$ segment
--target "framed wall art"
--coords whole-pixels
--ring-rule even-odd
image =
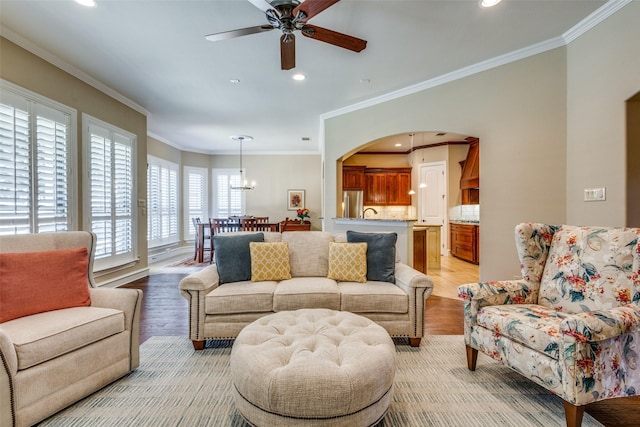
[[[305,207],[305,190],[287,190],[287,210],[294,211]]]

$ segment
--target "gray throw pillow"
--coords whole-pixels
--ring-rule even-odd
[[[250,242],[264,242],[264,233],[251,234],[228,236],[218,235],[213,237],[214,256],[218,271],[220,284],[241,281],[247,281],[251,279],[251,269]]]
[[[374,281],[381,281],[395,283],[395,269],[396,249],[397,233],[367,233],[351,231],[346,231],[347,242],[367,242],[367,280]]]

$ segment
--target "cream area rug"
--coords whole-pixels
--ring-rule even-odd
[[[562,401],[544,389],[480,353],[476,372],[469,372],[466,366],[465,349],[462,336],[429,336],[423,339],[420,348],[413,348],[401,340],[396,341],[396,358],[397,368],[393,401],[388,413],[378,427],[405,426],[523,427],[528,426],[548,427],[565,425]],[[206,350],[195,352],[187,337],[152,337],[141,345],[141,364],[137,370],[43,422],[39,426],[105,426],[147,426],[151,427],[172,426],[218,426],[249,427],[235,409],[231,394],[229,359],[233,341],[209,342]],[[585,413],[582,427],[602,425]]]

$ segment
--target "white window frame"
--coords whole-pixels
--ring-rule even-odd
[[[148,247],[153,248],[179,242],[179,190],[180,186],[179,171],[179,165],[174,163],[148,154],[147,159],[147,221],[148,225],[147,234]],[[158,182],[155,182],[149,174],[152,168],[157,168],[159,173]],[[158,236],[151,236],[154,231],[151,222],[152,220],[158,221]],[[157,185],[158,190],[158,194],[152,194],[156,191],[153,187]],[[157,200],[152,200],[153,197],[157,197]]]
[[[77,126],[77,114],[76,110],[0,78],[0,103],[27,114],[27,134],[21,145],[12,131],[4,132],[12,138],[6,142],[4,149],[0,150],[0,211],[0,234],[17,234],[62,231],[77,229],[77,178],[75,173],[77,154],[76,132]],[[41,118],[49,122],[54,121],[57,143],[39,148],[44,139],[39,139],[39,122]],[[16,160],[19,155],[15,148],[20,146],[28,151],[28,155],[22,155],[24,167],[22,171],[16,170]],[[55,174],[60,168],[64,168],[65,172]],[[48,155],[46,162],[42,161],[43,155]],[[25,184],[29,188],[24,191]]]
[[[184,236],[184,240],[195,240],[195,233],[192,218],[198,217],[204,222],[208,221],[209,215],[209,200],[208,196],[209,192],[208,185],[208,168],[189,166],[183,166],[184,183],[183,190]],[[199,181],[199,185],[193,186],[193,180]]]
[[[241,185],[242,173],[237,169],[222,169],[214,168],[212,171],[212,212],[214,218],[225,218],[234,215],[244,215],[246,210],[246,201],[245,192],[241,190],[233,190],[229,188],[230,180],[235,185]],[[232,198],[239,195],[239,210],[237,205],[234,209],[225,209],[226,198]],[[222,183],[217,183],[222,178]]]
[[[102,271],[124,266],[138,260],[137,226],[137,139],[136,135],[84,113],[82,117],[83,135],[83,163],[85,180],[83,178],[83,209],[84,229],[95,232],[98,236],[94,266],[94,271]],[[106,139],[111,143],[110,153],[113,153],[115,146],[124,147],[129,147],[130,153],[129,163],[130,167],[129,175],[113,174],[108,178],[110,188],[116,188],[117,180],[129,180],[130,197],[124,198],[124,206],[116,206],[113,202],[116,197],[121,197],[122,191],[110,190],[104,196],[111,198],[111,204],[107,207],[109,212],[94,215],[92,211],[92,145],[92,135]],[[104,243],[104,236],[101,240],[103,232],[94,228],[93,223],[98,218],[112,227],[110,233],[111,243]],[[115,222],[129,219],[129,231],[124,235],[124,242],[116,236],[115,228]],[[117,156],[112,156],[110,168],[111,172]],[[123,244],[128,246],[124,252],[119,245]]]

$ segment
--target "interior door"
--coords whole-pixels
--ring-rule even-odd
[[[446,162],[435,162],[420,164],[419,175],[419,183],[425,183],[426,187],[418,189],[419,221],[431,225],[441,225],[441,254],[446,253],[445,248],[448,241],[447,200],[446,171]]]

